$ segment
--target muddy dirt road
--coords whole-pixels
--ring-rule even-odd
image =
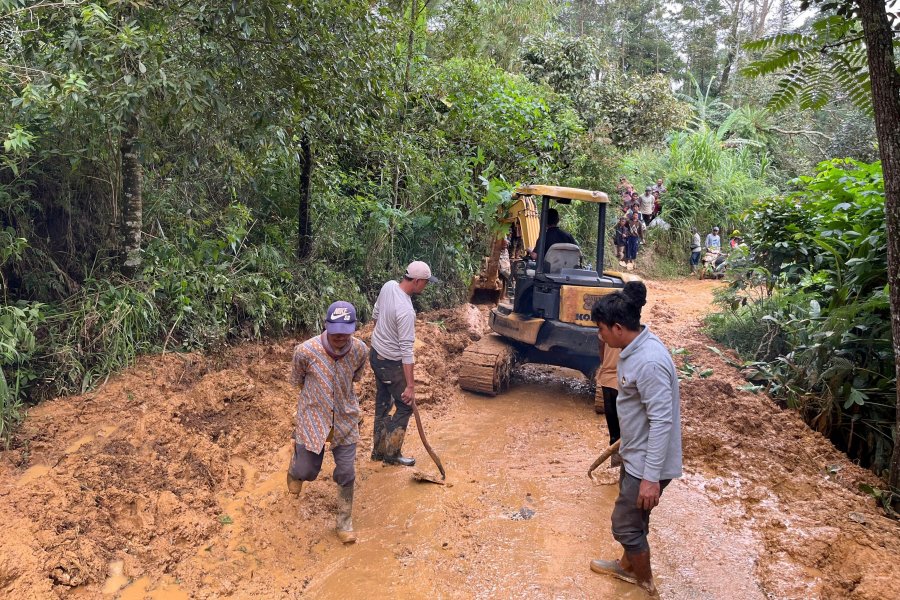
[[[608,440],[603,418],[594,414],[590,389],[577,373],[540,366],[521,367],[508,394],[494,399],[463,394],[456,386],[455,362],[464,346],[480,335],[483,315],[471,306],[423,315],[418,326],[419,397],[429,439],[444,461],[451,487],[411,482],[411,470],[369,462],[373,384],[370,373],[362,383],[361,396],[366,415],[360,447],[354,520],[359,543],[343,547],[332,534],[337,487],[328,479],[333,463],[328,456],[322,475],[296,499],[285,493],[284,481],[295,396],[287,381],[292,341],[240,346],[217,356],[149,356],[93,393],[50,401],[34,409],[0,464],[0,516],[5,524],[0,544],[0,598],[65,598],[644,598],[636,588],[590,573],[589,559],[618,553],[608,529],[616,474],[601,467],[605,485],[592,486],[584,472]],[[654,568],[664,598],[900,598],[900,526],[878,514],[871,500],[855,491],[859,481],[878,482],[850,463],[790,412],[779,410],[767,397],[742,390],[739,374],[699,331],[699,319],[709,308],[715,283],[690,280],[652,283],[644,320],[672,347],[686,348],[676,361],[713,369],[713,376],[682,381],[686,477],[670,485],[653,517]],[[405,448],[423,469],[435,471],[412,429]]]

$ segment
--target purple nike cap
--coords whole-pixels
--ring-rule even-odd
[[[330,305],[326,313],[325,325],[327,333],[334,334],[351,334],[355,332],[357,324],[357,319],[355,307],[351,303],[344,301],[337,301]]]

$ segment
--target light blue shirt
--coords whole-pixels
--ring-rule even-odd
[[[620,354],[617,370],[619,392],[616,403],[621,433],[620,453],[626,472],[637,478],[653,482],[680,477],[682,473],[682,449],[679,384],[674,363],[668,350],[661,340],[642,324],[642,331]]]

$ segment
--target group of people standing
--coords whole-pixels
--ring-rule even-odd
[[[702,246],[699,230],[695,227],[691,228],[692,237],[690,247],[690,262],[691,274],[696,274],[700,263],[701,252],[705,249],[707,256],[705,261],[716,260],[722,252],[723,247],[720,235],[720,228],[717,226],[713,226],[710,232],[706,236]],[[744,244],[743,237],[739,230],[734,230],[728,242],[728,247],[731,251]]]
[[[616,188],[621,197],[620,214],[615,227],[613,240],[619,265],[633,271],[639,248],[643,242],[646,230],[662,211],[662,205],[661,198],[667,191],[662,178],[658,179],[654,185],[646,186],[643,196],[638,193],[626,177],[621,177]]]

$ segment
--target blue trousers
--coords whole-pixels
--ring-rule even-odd
[[[640,237],[628,237],[626,241],[625,260],[635,260],[637,256],[640,241]]]

